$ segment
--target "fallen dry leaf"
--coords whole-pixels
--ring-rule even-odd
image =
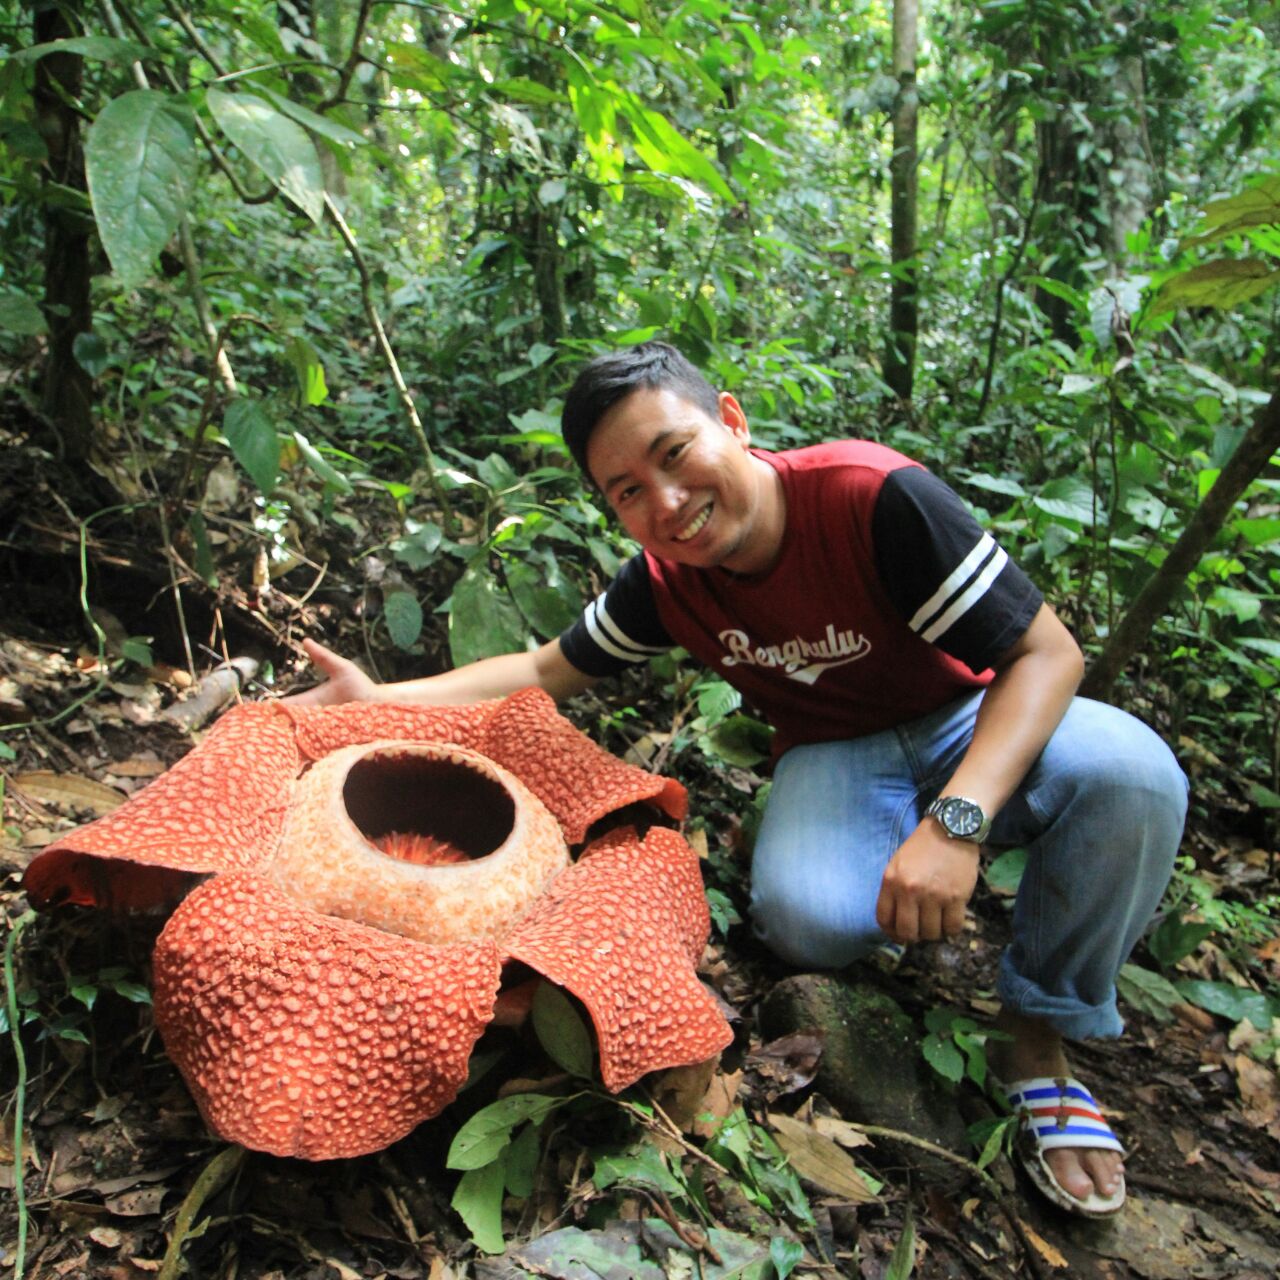
[[[1245,1119],[1251,1124],[1272,1133],[1273,1137],[1280,1138],[1280,1081],[1270,1068],[1257,1062],[1246,1054],[1238,1054],[1230,1061],[1234,1069],[1244,1109]]]
[[[1060,1269],[1065,1268],[1069,1265],[1064,1255],[1052,1244],[1041,1236],[1023,1220],[1019,1218],[1019,1223],[1026,1238],[1049,1266]]]
[[[699,1063],[668,1069],[656,1080],[651,1089],[655,1101],[682,1132],[689,1132],[702,1109],[702,1101],[707,1093],[720,1061],[720,1055],[716,1054],[711,1058]]]
[[[775,1039],[747,1056],[744,1066],[760,1080],[760,1090],[769,1101],[785,1093],[793,1092],[807,1086],[814,1079],[823,1048],[822,1038],[811,1033],[799,1032]]]
[[[877,1199],[854,1161],[833,1140],[793,1117],[769,1112],[768,1120],[776,1135],[778,1143],[795,1173],[824,1192],[857,1203],[873,1202]]]
[[[119,807],[126,798],[123,793],[100,782],[73,774],[60,774],[47,770],[35,770],[18,775],[12,780],[16,788],[29,798],[69,811],[86,811],[101,816]]]
[[[874,1146],[872,1139],[848,1122],[837,1117],[825,1116],[815,1116],[812,1122],[814,1129],[824,1136],[832,1139],[847,1149],[854,1149],[864,1146]]]
[[[738,1071],[717,1074],[713,1079],[703,1100],[702,1108],[694,1123],[692,1131],[696,1136],[707,1138],[714,1136],[722,1123],[739,1105],[739,1094],[744,1076],[744,1072]]]

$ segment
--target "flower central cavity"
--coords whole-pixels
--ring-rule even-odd
[[[511,794],[495,779],[461,762],[408,749],[389,748],[368,754],[351,766],[341,792],[346,811],[357,829],[387,856],[420,865],[454,864],[489,856],[512,834],[516,808]]]
[[[339,749],[319,761],[300,779],[278,851],[268,874],[283,891],[313,910],[428,943],[451,943],[499,936],[535,901],[549,880],[570,862],[561,829],[544,805],[515,777],[486,757],[460,747],[423,743],[385,741]]]

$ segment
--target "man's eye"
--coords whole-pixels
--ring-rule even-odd
[[[666,456],[668,461],[674,460],[685,448],[685,441],[671,447]]]

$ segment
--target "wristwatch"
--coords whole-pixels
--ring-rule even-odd
[[[932,816],[938,819],[948,837],[979,844],[985,839],[991,828],[992,822],[977,803],[967,798],[956,796],[940,796],[925,809],[925,816]]]

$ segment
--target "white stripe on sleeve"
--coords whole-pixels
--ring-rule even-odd
[[[961,588],[990,554],[996,544],[990,534],[984,533],[967,557],[960,563],[927,601],[917,611],[908,624],[913,631],[919,632],[933,615],[941,608],[948,598]]]
[[[996,552],[981,573],[929,628],[922,633],[923,639],[932,643],[947,630],[982,597],[1008,563],[1007,553],[1001,548],[997,548]],[[992,541],[988,535],[985,541]]]
[[[602,594],[585,609],[583,619],[591,637],[600,648],[612,656],[626,662],[633,663],[641,662],[654,655],[666,652],[670,646],[641,644],[633,640],[622,631],[610,616],[605,607],[605,595]]]

